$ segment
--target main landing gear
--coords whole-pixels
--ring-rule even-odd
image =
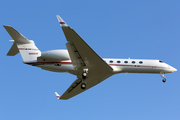
[[[88,73],[85,69],[84,72],[82,74],[82,80],[81,89],[84,89],[82,90],[86,89],[86,85],[85,80],[87,77]]]
[[[166,81],[164,74],[160,73],[161,77],[163,78],[162,82],[165,83]]]
[[[86,83],[82,83],[81,85],[81,89],[85,89],[86,87]]]
[[[86,79],[87,77],[87,72],[83,72],[82,75],[82,79]]]

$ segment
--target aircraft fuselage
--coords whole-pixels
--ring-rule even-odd
[[[119,73],[155,73],[160,74],[171,73],[177,71],[176,69],[169,65],[159,60],[155,60],[137,59],[112,59],[108,58],[106,59],[102,59],[113,68],[113,72],[114,74]],[[45,62],[47,61],[41,62],[29,62],[25,64],[27,64],[39,67],[43,69],[55,72],[70,72],[70,73],[74,71],[78,71],[79,70],[75,70],[72,64],[71,60],[62,60],[64,61],[54,62]]]

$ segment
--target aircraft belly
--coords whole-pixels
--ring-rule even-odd
[[[133,73],[159,73],[163,70],[159,68],[147,67],[124,67],[124,70],[123,68],[122,72]]]
[[[42,69],[55,72],[64,72],[73,71],[74,69],[72,65],[63,65],[57,66],[53,64],[46,64],[48,65],[45,64],[43,65],[39,65],[36,67],[40,67]]]

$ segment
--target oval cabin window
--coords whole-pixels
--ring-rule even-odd
[[[140,61],[139,63],[142,64],[144,62]]]
[[[123,62],[127,64],[128,62],[129,61],[125,61]]]

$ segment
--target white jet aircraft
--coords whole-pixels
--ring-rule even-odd
[[[67,72],[77,76],[77,78],[64,93],[61,97],[56,91],[55,93],[58,99],[68,99],[92,87],[106,79],[111,76],[118,73],[146,73],[159,74],[163,77],[163,82],[167,82],[164,75],[166,73],[172,73],[178,70],[169,65],[159,60],[132,59],[102,59],[83,39],[71,28],[65,23],[61,17],[57,15],[58,20],[67,40],[66,46],[68,50],[53,50],[42,52],[35,46],[34,41],[29,40],[17,31],[11,26],[3,26],[9,34],[13,40],[9,41],[14,43],[11,48],[7,54],[9,56],[13,56],[20,52],[24,63],[30,65],[38,67],[45,70],[56,72]]]

